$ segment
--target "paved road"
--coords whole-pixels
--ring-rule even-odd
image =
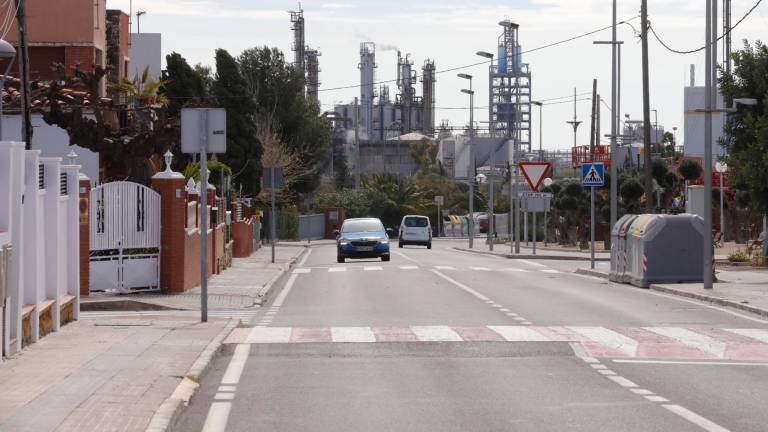
[[[762,402],[768,399],[768,323],[755,317],[571,273],[580,263],[505,259],[454,251],[449,243],[436,243],[433,251],[420,248],[396,249],[391,262],[363,261],[336,264],[333,246],[317,246],[288,279],[281,291],[256,314],[253,326],[237,329],[228,339],[224,355],[219,358],[175,429],[179,431],[304,431],[309,430],[370,431],[492,431],[503,430],[528,431],[764,431],[768,418]]]

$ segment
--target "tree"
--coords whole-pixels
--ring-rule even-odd
[[[677,156],[675,135],[670,132],[665,132],[662,138],[662,157],[673,157]]]
[[[697,162],[693,160],[687,159],[682,162],[678,168],[678,172],[685,181],[695,180],[701,177],[703,171],[701,165]]]
[[[281,198],[285,201],[292,199],[292,186],[301,180],[305,173],[305,168],[303,163],[294,150],[288,147],[279,132],[279,125],[270,117],[260,117],[256,123],[256,136],[263,149],[261,161],[263,171],[269,168],[279,168],[282,172],[283,185],[281,187]],[[268,178],[265,174],[261,178]],[[266,196],[262,197],[266,202]]]
[[[321,116],[317,105],[308,101],[303,93],[304,85],[303,73],[298,71],[285,61],[283,53],[275,48],[262,47],[245,50],[237,60],[244,82],[244,94],[248,95],[254,105],[254,113],[260,116],[271,116],[280,126],[279,132],[288,148],[292,150],[303,163],[306,172],[304,176],[291,187],[294,192],[305,193],[312,191],[318,186],[320,178],[329,160],[331,131],[329,121]]]
[[[386,227],[394,227],[398,225],[402,217],[407,214],[423,214],[433,205],[425,196],[424,192],[419,189],[418,185],[408,178],[397,178],[393,173],[374,173],[364,182],[364,186],[367,190],[372,201],[371,213],[381,218]]]
[[[257,139],[254,118],[256,107],[255,103],[248,94],[247,83],[240,72],[238,64],[232,56],[224,49],[216,49],[216,73],[212,88],[214,96],[219,106],[225,108],[227,113],[227,153],[221,156],[222,161],[231,167],[234,172],[233,181],[242,186],[243,194],[252,195],[259,193],[259,175],[261,170],[260,161],[262,149]]]
[[[162,73],[162,77],[163,85],[160,91],[168,100],[168,118],[178,118],[182,107],[189,105],[194,105],[198,104],[206,98],[209,94],[203,78],[197,70],[193,69],[179,53],[173,52],[166,56],[166,68]]]
[[[425,138],[418,142],[409,144],[409,153],[416,164],[419,167],[420,173],[425,174],[436,164],[436,159],[439,146],[436,141]]]

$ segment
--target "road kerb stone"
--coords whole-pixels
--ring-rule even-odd
[[[487,251],[480,251],[466,248],[454,247],[453,249],[460,251],[482,255],[496,256],[501,258],[512,259],[522,259],[533,260],[537,259],[546,260],[573,261],[590,261],[589,257],[561,255],[551,255],[539,254],[535,255],[531,254],[504,254]],[[610,258],[604,257],[596,257],[594,261],[610,261]]]
[[[673,288],[673,287],[657,284],[651,284],[648,289],[655,291],[673,295],[697,300],[747,312],[757,315],[764,318],[768,318],[768,310],[760,308],[750,305],[718,297],[700,293],[695,293]],[[588,269],[577,269],[575,273],[585,275],[608,279],[608,274],[600,271]],[[627,285],[632,288],[640,288],[633,285]]]
[[[225,339],[239,324],[240,319],[231,319],[222,330],[206,347],[201,353],[185,375],[170,397],[165,400],[154,413],[145,431],[150,432],[166,432],[176,421],[183,407],[188,404],[198,387],[200,381],[208,370],[217,354],[222,347]]]
[[[310,249],[304,246],[304,250],[296,257],[285,263],[280,271],[267,282],[257,294],[257,298],[259,299],[259,304],[265,304],[272,289],[283,276],[288,273],[290,269],[298,263]]]

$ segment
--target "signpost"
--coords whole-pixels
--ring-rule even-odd
[[[590,229],[591,251],[591,268],[595,269],[595,187],[603,187],[605,183],[604,170],[604,163],[591,162],[582,164],[582,186],[591,188],[590,213]]]
[[[523,174],[533,193],[531,194],[525,194],[525,214],[527,222],[527,215],[529,211],[533,213],[533,254],[536,255],[536,235],[537,225],[536,216],[539,211],[546,211],[551,194],[537,194],[538,189],[551,169],[551,162],[520,162],[519,167]],[[526,222],[525,233],[525,238],[527,243],[527,224]],[[533,209],[529,206],[535,205]]]
[[[183,153],[200,153],[200,168],[201,242],[200,252],[201,258],[200,276],[201,292],[201,321],[206,323],[208,310],[207,299],[208,254],[207,254],[209,215],[207,199],[208,179],[207,153],[226,153],[226,110],[222,108],[183,108],[181,114],[181,145]]]
[[[542,212],[546,214],[549,210],[551,201],[554,195],[550,193],[529,192],[522,195],[524,206],[523,208],[526,214],[531,211],[533,218],[533,255],[536,255],[537,237],[537,213]],[[545,220],[545,230],[546,228],[546,218]]]
[[[435,196],[435,202],[437,206],[437,211],[438,215],[437,222],[437,237],[441,237],[441,225],[442,215],[441,208],[444,204],[444,196]]]
[[[267,176],[266,183],[266,188],[270,189],[271,200],[270,217],[270,229],[271,251],[271,262],[275,264],[275,252],[277,236],[276,233],[276,189],[277,189],[283,186],[283,175],[282,168],[276,167],[266,167],[266,171]]]

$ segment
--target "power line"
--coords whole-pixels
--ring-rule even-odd
[[[679,50],[672,48],[662,40],[655,30],[652,24],[649,24],[649,29],[656,39],[664,48],[673,53],[684,55],[696,53],[705,49],[706,45],[696,49],[690,50]],[[758,0],[746,13],[743,17],[719,37],[718,37],[714,43],[718,42],[728,35],[748,17],[752,14],[755,9],[761,4],[763,0]]]
[[[612,28],[612,25],[609,25],[581,34],[572,37],[547,44],[521,52],[521,55],[535,52],[577,40]],[[440,70],[433,72],[436,74],[440,74],[469,68],[481,65],[492,64],[492,59],[479,62]],[[362,84],[356,84],[354,85],[350,85],[319,89],[318,92],[323,92],[350,89],[358,88],[362,86]],[[396,79],[390,79],[376,82],[368,85],[376,85],[396,82]],[[636,19],[640,16],[635,16],[617,24],[624,24]],[[422,76],[417,74],[416,77]]]

